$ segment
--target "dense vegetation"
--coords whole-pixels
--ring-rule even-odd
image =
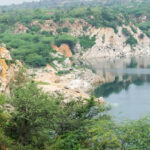
[[[125,122],[122,124],[117,124],[113,122],[107,112],[110,108],[110,106],[98,103],[92,96],[91,99],[74,101],[74,99],[64,103],[63,100],[63,96],[55,97],[55,98],[47,93],[43,93],[40,89],[38,89],[36,84],[25,77],[25,73],[21,71],[14,82],[11,86],[11,98],[8,98],[1,95],[0,99],[0,149],[10,148],[8,149],[12,150],[42,150],[58,150],[63,149],[67,150],[88,149],[94,150],[99,149],[103,150],[110,149],[116,149],[120,150],[127,149],[135,149],[139,150],[144,149],[148,149],[150,145],[149,132],[150,127],[150,123],[149,119],[143,119],[138,121],[130,122]],[[11,106],[5,108],[6,104]]]

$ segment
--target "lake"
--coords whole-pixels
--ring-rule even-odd
[[[112,108],[110,112],[114,117],[115,119],[120,120],[133,120],[150,115],[150,57],[134,57],[130,58],[124,58],[106,59],[108,58],[103,59],[101,58],[92,60],[88,60],[89,65],[91,65],[96,71],[100,76],[106,80],[106,83],[100,85],[96,87],[93,93],[96,97],[100,97],[103,96],[106,102],[111,104]]]

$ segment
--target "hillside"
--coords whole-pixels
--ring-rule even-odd
[[[2,11],[2,14],[0,18],[0,38],[1,42],[6,44],[8,49],[10,50],[11,54],[14,59],[18,59],[29,66],[36,67],[46,66],[46,64],[50,64],[53,66],[55,66],[53,62],[57,60],[59,64],[65,60],[65,56],[74,57],[74,55],[79,54],[80,57],[85,56],[97,56],[102,57],[106,56],[108,57],[115,56],[138,55],[145,54],[149,55],[149,48],[150,26],[150,15],[149,11],[150,3],[146,2],[144,3],[135,3],[133,8],[128,7],[124,6],[94,7],[78,7],[65,9],[55,10],[42,9],[30,10],[26,11],[24,10],[6,11]],[[65,55],[57,58],[55,56],[56,51],[62,52]],[[65,46],[62,44],[66,44]]]

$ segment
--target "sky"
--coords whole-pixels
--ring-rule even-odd
[[[15,4],[19,4],[23,2],[29,2],[36,1],[40,1],[38,0],[0,0],[0,5],[6,5]]]

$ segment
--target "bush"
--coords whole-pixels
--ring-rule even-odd
[[[68,70],[61,70],[63,71],[58,71],[57,75],[62,75],[70,73],[70,71]]]
[[[60,34],[62,35],[58,35],[55,39],[55,43],[58,47],[59,46],[62,44],[64,44],[64,43],[69,45],[71,49],[73,49],[75,45],[77,40],[76,39],[76,38],[70,35],[66,34]]]
[[[93,149],[103,149],[101,150],[108,149],[139,149],[137,150],[143,149],[147,150],[150,146],[149,139],[149,133],[147,133],[147,129],[148,130],[150,126],[150,122],[149,119],[141,119],[141,120],[130,122],[125,122],[121,125],[117,125],[110,121],[103,120],[96,123],[95,121],[93,124],[94,125],[87,129],[89,132],[91,136],[90,141],[89,139],[88,143],[92,143],[93,147]]]
[[[80,36],[79,39],[80,44],[84,49],[93,48],[91,47],[95,44],[96,36],[94,36],[91,38],[88,36]]]
[[[127,37],[131,36],[130,30],[129,32],[127,28],[122,28],[122,33]]]
[[[132,35],[127,39],[126,44],[130,44],[128,45],[133,46],[137,45],[138,42]]]
[[[144,34],[142,32],[139,36],[140,39],[143,39],[144,38]]]
[[[136,27],[135,29],[132,25],[131,27],[132,31],[135,33],[137,33]]]
[[[41,27],[37,25],[32,25],[29,29],[33,32],[39,32],[41,29]]]
[[[62,31],[67,33],[67,31],[68,33],[70,29],[67,27],[66,27],[62,29]]]
[[[41,35],[42,34],[46,36],[47,37],[48,37],[53,35],[53,32],[51,30],[50,32],[46,31],[42,31]]]
[[[34,67],[38,67],[47,65],[46,64],[46,63],[45,59],[41,56],[35,53],[28,55],[25,60],[26,63],[33,66]]]
[[[62,31],[62,29],[60,28],[58,28],[56,29],[57,33],[61,33]]]
[[[72,18],[68,21],[72,24],[74,24],[75,20]]]
[[[88,27],[89,26],[83,26],[83,31],[87,31]]]

